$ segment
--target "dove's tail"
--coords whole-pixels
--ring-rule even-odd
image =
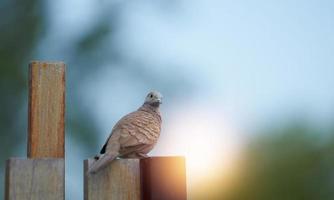
[[[100,156],[99,159],[92,163],[89,169],[88,168],[88,173],[92,173],[93,174],[99,171],[99,170],[104,168],[114,160],[118,155],[118,153],[113,152],[109,152]]]

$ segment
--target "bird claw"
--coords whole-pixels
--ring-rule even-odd
[[[149,156],[145,154],[141,153],[137,153],[138,157],[141,158],[148,158]]]

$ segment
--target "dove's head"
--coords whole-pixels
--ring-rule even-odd
[[[152,91],[149,93],[148,94],[145,99],[145,104],[148,104],[152,106],[157,107],[162,103],[162,97],[163,97],[160,92],[156,91]]]

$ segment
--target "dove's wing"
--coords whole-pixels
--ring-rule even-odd
[[[130,119],[126,122],[121,125],[123,131],[120,137],[120,142],[121,146],[120,151],[120,155],[125,155],[133,153],[133,152],[146,154],[152,149],[158,138],[160,134],[160,122],[158,118],[153,114],[148,112],[142,111],[137,111],[132,114]]]
[[[90,170],[93,173],[104,167],[108,164],[114,159],[118,156],[125,157],[131,154],[146,154],[152,149],[156,142],[160,134],[161,124],[161,119],[158,114],[145,111],[141,110],[138,110],[127,115],[117,122],[113,129],[111,134],[108,138],[106,142],[100,152],[102,155],[99,160],[95,162]]]
[[[109,136],[108,145],[103,149],[105,149],[105,153],[99,157],[99,159],[94,162],[89,169],[88,173],[95,173],[101,169],[105,167],[119,155],[119,151],[120,147],[119,139],[121,134],[120,129],[119,130],[115,130],[111,136],[110,138]]]
[[[148,145],[153,146],[158,138],[160,133],[161,126],[160,121],[154,114],[144,111],[135,111],[125,116],[117,123],[113,129],[111,134],[103,147],[100,152],[102,154],[108,152],[108,148],[111,148],[113,141],[117,138],[120,144],[120,154],[124,155],[135,151],[143,148]],[[116,130],[121,135],[114,138]]]

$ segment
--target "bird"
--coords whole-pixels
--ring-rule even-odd
[[[94,174],[107,166],[116,158],[147,158],[147,153],[151,151],[157,142],[160,135],[162,120],[159,107],[162,103],[162,99],[163,97],[159,91],[150,91],[147,95],[143,104],[137,110],[126,115],[117,122],[112,129],[111,133],[100,151],[100,154],[96,156],[94,161],[88,170],[88,173]]]

